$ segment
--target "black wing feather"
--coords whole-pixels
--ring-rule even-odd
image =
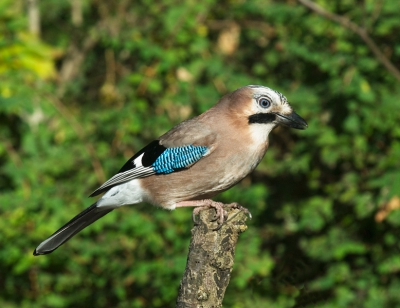
[[[129,159],[118,172],[118,173],[122,173],[131,169],[135,168],[134,160],[144,153],[143,157],[142,158],[142,164],[144,167],[148,167],[152,165],[155,161],[166,149],[167,148],[159,144],[159,140],[154,140],[149,144],[142,149]]]
[[[113,184],[107,185],[108,181],[106,182],[92,193],[89,197],[96,196],[125,181],[133,179],[131,170],[138,168],[138,174],[137,178],[150,175],[153,173],[144,171],[142,167],[146,168],[151,166],[156,160],[167,148],[161,145],[159,140],[154,140],[149,144],[138,152],[127,161],[114,177],[109,180],[114,179]],[[143,154],[141,161],[143,167],[136,166],[134,161]],[[120,177],[117,176],[120,175]]]

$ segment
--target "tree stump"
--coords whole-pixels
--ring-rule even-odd
[[[228,217],[220,229],[216,231],[214,230],[217,226],[214,209],[207,209],[200,212],[197,223],[192,230],[192,236],[190,244],[186,268],[180,285],[176,308],[215,308],[222,307],[222,303],[227,286],[228,286],[234,262],[235,249],[239,234],[245,231],[247,227],[245,223],[247,219],[246,214],[241,210],[223,206],[228,213]]]

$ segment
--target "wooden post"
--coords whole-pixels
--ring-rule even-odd
[[[234,262],[235,249],[239,234],[245,231],[247,227],[245,223],[247,216],[242,210],[224,207],[228,214],[228,218],[219,230],[213,231],[217,226],[217,222],[213,221],[215,216],[215,209],[209,209],[201,211],[198,218],[198,223],[192,230],[192,234],[186,268],[180,285],[176,308],[215,308],[222,307],[222,303],[227,286],[228,286]]]

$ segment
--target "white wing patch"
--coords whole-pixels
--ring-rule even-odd
[[[142,164],[142,158],[145,153],[142,153],[141,155],[136,158],[133,162],[133,163],[136,167],[140,167],[144,166]]]

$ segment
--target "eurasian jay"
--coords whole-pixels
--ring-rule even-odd
[[[255,85],[248,85],[226,95],[214,106],[202,114],[179,124],[138,152],[123,165],[119,172],[94,191],[90,197],[106,192],[101,198],[71,220],[38,246],[33,255],[49,254],[83,229],[120,206],[136,204],[144,201],[171,210],[180,207],[195,207],[194,213],[198,213],[202,207],[214,207],[221,224],[224,219],[224,211],[221,203],[213,201],[210,198],[232,187],[255,169],[268,149],[268,134],[280,123],[296,129],[305,129],[308,123],[295,113],[285,97],[280,93],[267,87]],[[236,202],[233,206],[240,207]]]

